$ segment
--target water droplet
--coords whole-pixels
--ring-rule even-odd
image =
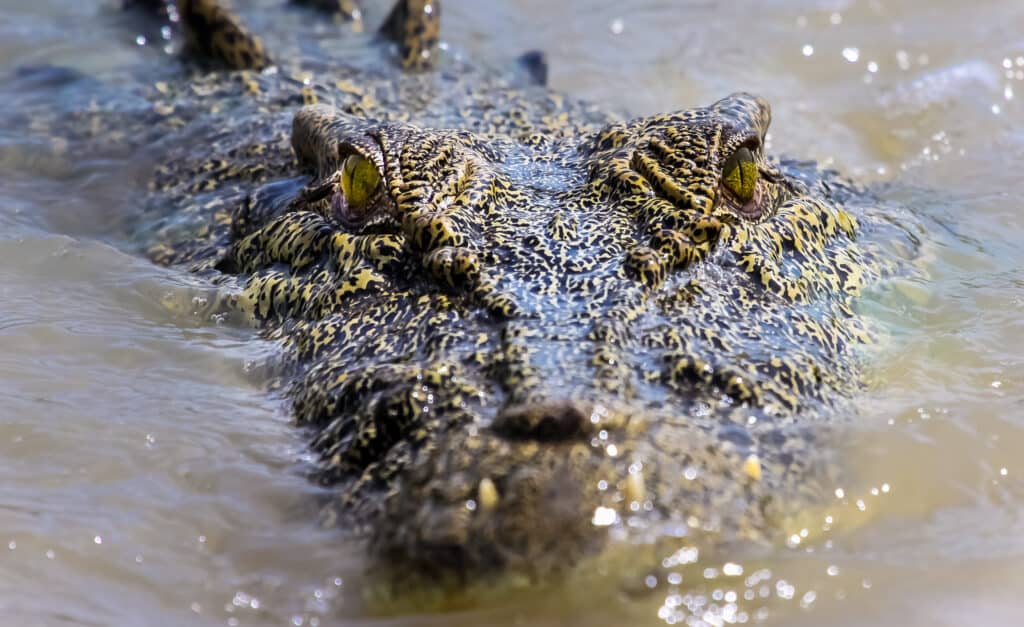
[[[904,71],[909,70],[910,66],[909,54],[903,50],[899,50],[896,54],[897,65],[900,69]]]
[[[809,44],[805,44],[802,48],[802,54],[808,57],[812,56],[814,52],[814,47]]]
[[[602,506],[598,506],[594,511],[592,519],[592,525],[599,527],[611,526],[615,522],[617,515],[614,509]]]
[[[816,598],[816,594],[815,591],[807,591],[803,596],[800,603],[801,607],[805,609],[811,606],[814,602]]]
[[[853,63],[859,60],[860,53],[858,48],[854,47],[845,47],[842,51],[842,56],[849,62]]]

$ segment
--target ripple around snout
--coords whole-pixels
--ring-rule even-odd
[[[872,387],[858,400],[859,416],[837,429],[849,470],[820,510],[783,523],[790,541],[774,550],[732,547],[714,554],[689,545],[664,555],[658,545],[611,546],[607,561],[588,565],[561,587],[500,593],[484,607],[445,614],[422,611],[437,604],[369,609],[362,578],[364,547],[341,531],[317,526],[318,505],[330,495],[307,480],[307,435],[292,426],[283,400],[262,388],[273,346],[207,307],[216,294],[208,284],[181,272],[152,266],[115,234],[136,208],[143,173],[152,166],[123,156],[69,163],[54,144],[30,138],[0,115],[0,617],[25,624],[374,625],[750,623],[786,624],[1016,625],[1021,614],[1024,501],[1024,361],[1023,215],[1017,200],[1024,120],[1024,8],[1013,0],[821,4],[743,2],[735,6],[648,0],[631,5],[583,0],[560,3],[515,0],[481,10],[476,3],[446,3],[446,34],[453,48],[499,66],[527,48],[547,51],[553,87],[637,114],[708,104],[733,91],[757,92],[773,104],[769,151],[834,166],[877,188],[884,201],[909,207],[922,225],[922,276],[868,294],[862,308],[884,339],[870,351]],[[75,78],[57,70],[34,82],[7,73],[13,66],[68,66],[116,84],[126,68],[161,59],[162,36],[92,3],[0,1],[0,94],[11,111],[43,102],[55,82]],[[254,29],[298,32],[305,49],[364,49],[272,0],[241,4]],[[663,573],[635,572],[644,553],[661,559]],[[73,79],[65,89],[97,90],[98,82]],[[614,524],[616,512],[599,511],[594,520]]]

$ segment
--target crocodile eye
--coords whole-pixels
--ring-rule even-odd
[[[357,154],[352,154],[347,157],[342,164],[340,181],[341,191],[350,210],[358,213],[366,209],[373,199],[382,180],[375,164],[369,160]]]
[[[753,154],[749,148],[741,147],[726,161],[723,168],[722,183],[740,202],[747,203],[754,197],[758,176],[758,167]]]

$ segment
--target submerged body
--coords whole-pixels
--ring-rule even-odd
[[[743,93],[707,107],[624,122],[536,86],[521,86],[464,66],[404,74],[384,64],[363,68],[288,59],[273,67],[271,56],[249,55],[270,69],[190,74],[140,87],[143,112],[82,112],[97,123],[73,137],[77,143],[142,145],[160,161],[133,233],[155,261],[189,268],[221,286],[229,308],[243,312],[282,347],[276,384],[289,397],[298,424],[309,429],[321,461],[316,478],[335,487],[336,498],[324,510],[324,522],[370,533],[372,555],[407,572],[520,573],[536,577],[567,569],[604,549],[610,536],[644,539],[668,537],[699,544],[774,538],[777,520],[809,504],[837,470],[825,429],[862,385],[858,346],[872,339],[853,303],[864,287],[898,267],[884,247],[904,235],[871,206],[871,198],[810,165],[772,161],[764,152],[769,106]],[[421,39],[403,39],[402,57],[423,58]],[[407,2],[399,5],[413,14],[437,3]],[[202,46],[205,58],[243,59]]]

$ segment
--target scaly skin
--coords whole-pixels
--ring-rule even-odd
[[[881,249],[904,236],[862,192],[810,165],[768,159],[763,145],[770,118],[768,103],[751,95],[736,94],[707,107],[624,121],[538,87],[520,86],[467,66],[435,70],[439,3],[408,0],[394,9],[384,30],[398,40],[404,74],[386,65],[358,67],[290,59],[273,72],[219,71],[157,83],[140,91],[152,104],[130,139],[144,145],[158,137],[161,160],[135,231],[155,261],[189,268],[221,286],[228,306],[243,313],[280,346],[281,363],[272,385],[284,391],[321,461],[316,477],[338,496],[324,508],[324,523],[369,530],[371,557],[408,575],[556,574],[605,549],[612,528],[632,538],[679,536],[704,544],[776,538],[778,519],[812,503],[838,471],[826,425],[849,410],[848,402],[863,386],[858,347],[873,338],[853,305],[865,287],[899,268]],[[228,12],[210,2],[178,2],[181,15],[200,9],[218,17],[185,29],[202,62],[257,69],[272,61]],[[382,181],[366,221],[353,224],[336,183],[343,159],[356,153],[374,164]],[[723,165],[743,147],[756,159],[757,181],[752,199],[744,203],[723,183]],[[209,28],[221,22],[233,36]]]

